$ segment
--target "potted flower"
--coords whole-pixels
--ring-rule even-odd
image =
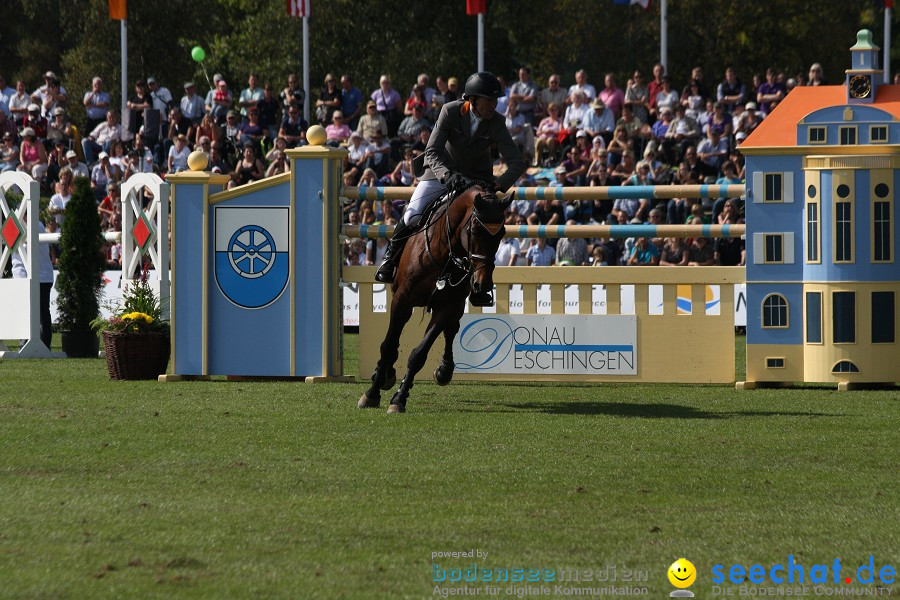
[[[164,311],[159,299],[147,282],[148,272],[144,270],[140,279],[128,288],[124,294],[122,306],[108,319],[98,317],[92,324],[95,330],[102,334],[110,379],[115,380],[132,380],[155,379],[166,372],[169,358],[170,344],[169,323],[164,318]]]
[[[91,328],[91,323],[99,314],[99,305],[103,284],[102,276],[105,268],[105,258],[101,250],[104,242],[95,198],[87,178],[75,178],[75,189],[65,208],[63,225],[60,239],[61,255],[59,261],[59,273],[56,284],[58,292],[58,318],[63,350],[70,357],[98,357],[99,343],[96,335]]]

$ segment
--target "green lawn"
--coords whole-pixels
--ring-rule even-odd
[[[607,564],[649,571],[650,597],[665,598],[672,589],[664,572],[681,555],[692,561],[700,572],[692,589],[699,598],[710,598],[712,565],[784,563],[790,553],[803,564],[840,562],[854,568],[874,554],[876,566],[900,563],[900,487],[896,484],[900,391],[840,392],[824,388],[738,392],[727,386],[491,384],[457,383],[443,389],[425,381],[415,387],[405,416],[354,408],[364,384],[109,382],[102,360],[0,361],[0,598],[175,597],[236,598],[432,598],[432,552],[478,549],[489,554],[478,566],[597,569]],[[443,569],[465,567],[472,559],[436,559]]]

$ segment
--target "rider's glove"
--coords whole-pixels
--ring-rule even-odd
[[[448,176],[444,182],[448,189],[452,189],[457,190],[462,188],[468,185],[468,180],[462,175],[458,173],[453,173]]]

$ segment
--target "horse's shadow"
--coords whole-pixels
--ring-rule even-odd
[[[457,412],[535,412],[556,415],[601,415],[630,418],[661,419],[709,419],[713,420],[750,417],[789,417],[793,416],[818,417],[833,417],[844,416],[837,414],[784,411],[748,411],[712,412],[677,404],[654,403],[606,402],[599,401],[571,402],[566,401],[542,403],[531,402],[513,403],[501,403],[472,400],[462,400],[457,402]]]

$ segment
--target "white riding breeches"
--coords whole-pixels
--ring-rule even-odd
[[[443,195],[446,190],[446,185],[442,184],[438,179],[421,181],[417,185],[403,215],[403,222],[408,226],[413,227],[417,225],[421,217],[430,205],[436,201]]]

